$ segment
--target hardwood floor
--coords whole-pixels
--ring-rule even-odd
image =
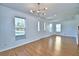
[[[57,36],[52,36],[50,37],[44,38],[34,42],[21,46],[7,51],[1,52],[0,51],[0,56],[58,56],[56,55],[61,56],[78,56],[79,54],[79,49],[76,43],[76,39],[71,37]]]

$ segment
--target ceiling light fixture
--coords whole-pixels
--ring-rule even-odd
[[[42,8],[40,3],[37,3],[36,5],[37,7],[33,9],[30,10],[30,12],[36,15],[41,15],[39,16],[46,15],[46,10],[49,8],[46,7]]]

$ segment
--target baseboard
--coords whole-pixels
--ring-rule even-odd
[[[11,49],[19,47],[26,44],[30,43],[34,41],[35,41],[37,40],[33,40],[31,41],[19,44],[15,46],[10,47],[5,49],[0,50],[0,52],[6,51]]]
[[[77,38],[75,36],[65,35],[61,35],[66,37]]]
[[[6,51],[12,49],[16,48],[29,43],[34,42],[43,38],[51,36],[52,35],[46,35],[46,36],[39,38],[32,40],[28,42],[22,43],[15,46],[10,47],[5,49],[0,50],[0,52]]]
[[[75,36],[69,35],[58,34],[54,34],[56,35],[68,37],[77,38]]]

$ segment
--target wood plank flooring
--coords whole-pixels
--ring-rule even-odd
[[[45,38],[39,40],[25,45],[19,47],[9,50],[2,52],[0,52],[0,56],[78,56],[79,54],[79,48],[76,43],[76,39],[71,37],[59,36],[53,35],[55,36],[52,36]]]

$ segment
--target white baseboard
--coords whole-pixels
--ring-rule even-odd
[[[11,49],[24,45],[34,41],[37,41],[35,40],[31,40],[31,41],[19,44],[15,46],[10,47],[5,49],[0,50],[0,52],[1,52]]]
[[[72,37],[77,38],[75,36],[69,35],[58,34],[54,34],[54,35],[58,35],[63,36]]]
[[[69,35],[62,35],[60,36],[65,36],[69,37],[76,38],[75,36]]]

